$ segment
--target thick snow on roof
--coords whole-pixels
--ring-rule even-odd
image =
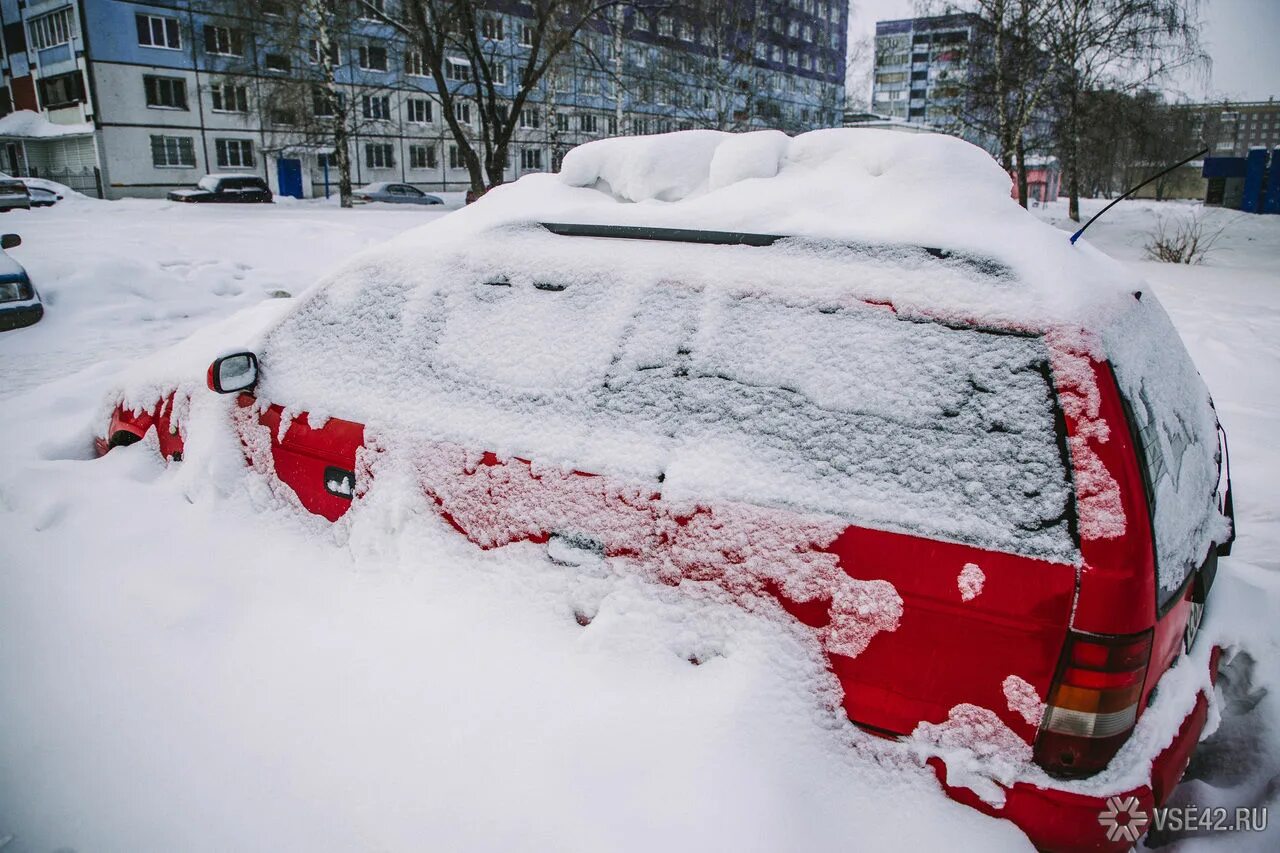
[[[38,139],[91,135],[94,131],[93,123],[60,124],[51,122],[38,113],[28,110],[18,110],[0,119],[0,137],[12,137]]]
[[[982,279],[936,282],[926,265],[908,275],[884,276],[871,283],[845,263],[838,279],[861,298],[909,302],[933,315],[1010,324],[1103,326],[1140,284],[1108,257],[1084,244],[1071,245],[1061,232],[1035,218],[1010,199],[1010,178],[986,152],[957,138],[940,135],[910,135],[867,129],[830,129],[789,137],[778,131],[732,134],[704,130],[596,141],[570,151],[559,174],[534,174],[494,190],[456,216],[421,228],[353,260],[346,272],[414,268],[424,258],[472,240],[472,250],[481,254],[494,238],[485,231],[514,223],[559,222],[738,231],[877,245],[931,247],[993,259],[1011,268],[1018,286]],[[769,266],[767,255],[750,262],[755,266]]]

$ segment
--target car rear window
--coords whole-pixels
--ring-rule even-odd
[[[582,471],[660,476],[662,492],[674,500],[713,501],[718,498],[832,514],[862,525],[960,541],[990,549],[1064,561],[1077,560],[1071,487],[1058,431],[1046,347],[1040,338],[901,319],[888,307],[707,289],[663,277],[648,286],[628,286],[606,276],[564,268],[555,273],[484,274],[422,294],[400,284],[368,282],[339,294],[321,291],[273,337],[263,392],[290,406],[308,402],[281,388],[317,387],[315,378],[348,374],[354,364],[367,366],[343,395],[363,399],[362,411],[345,411],[339,398],[329,413],[363,421],[409,419],[465,444]]]
[[[1135,438],[1144,465],[1154,532],[1158,580],[1163,599],[1179,590],[1191,572],[1202,563],[1213,540],[1225,534],[1214,500],[1218,482],[1217,420],[1207,390],[1170,319],[1158,302],[1149,293],[1105,333],[1104,340],[1121,393],[1127,404]]]

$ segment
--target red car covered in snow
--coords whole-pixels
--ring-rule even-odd
[[[910,746],[954,798],[1019,825],[1038,848],[1057,851],[1126,850],[1137,836],[1116,804],[1151,812],[1179,781],[1205,724],[1217,652],[1195,642],[1219,557],[1231,548],[1230,497],[1219,424],[1206,389],[1158,301],[1147,291],[1107,292],[1079,311],[1038,311],[1013,266],[964,251],[751,232],[548,222],[481,227],[486,253],[434,251],[430,261],[407,263],[415,250],[360,260],[307,296],[250,351],[222,355],[207,368],[207,388],[234,401],[224,409],[248,462],[286,500],[336,523],[393,469],[398,484],[409,474],[442,518],[481,549],[522,541],[617,559],[661,583],[710,582],[755,601],[764,596],[813,631],[844,691],[844,711],[863,729]],[[165,459],[182,460],[192,398],[209,392],[187,384],[145,404],[121,402],[98,442],[99,453],[138,441],[153,429]]]

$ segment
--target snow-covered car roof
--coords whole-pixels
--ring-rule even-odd
[[[559,174],[532,174],[488,192],[479,202],[353,258],[332,280],[420,274],[423,260],[439,256],[443,247],[483,253],[497,231],[543,222],[711,230],[797,237],[809,245],[814,260],[845,245],[914,249],[926,247],[1007,267],[1008,276],[973,275],[961,283],[948,276],[936,281],[932,265],[922,264],[912,274],[879,276],[874,281],[847,273],[840,280],[856,296],[965,321],[1040,327],[1067,325],[1100,327],[1132,301],[1130,294],[1142,284],[1109,257],[1083,243],[1072,246],[1063,232],[1038,220],[1010,198],[1011,179],[984,150],[953,137],[850,128],[815,131],[790,138],[777,130],[738,134],[702,130],[594,141],[570,151]],[[747,265],[767,268],[772,251]],[[909,268],[914,264],[909,250],[902,259]],[[564,243],[546,234],[547,246]],[[879,261],[890,262],[889,252],[881,251]],[[842,258],[828,257],[838,267]]]

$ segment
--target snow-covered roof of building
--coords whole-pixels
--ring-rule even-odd
[[[28,110],[18,110],[0,119],[0,137],[32,139],[49,139],[92,135],[94,127],[91,122],[68,124],[50,122],[41,114]]]

